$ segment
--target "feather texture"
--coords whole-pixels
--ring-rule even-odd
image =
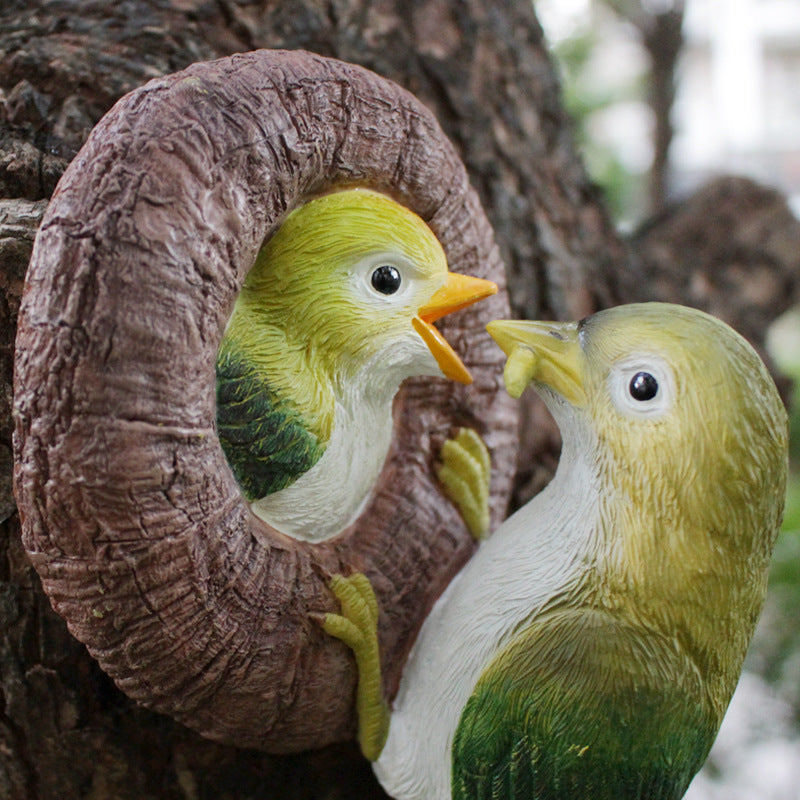
[[[488,327],[510,358],[506,373],[515,394],[531,381],[556,419],[564,440],[558,471],[548,487],[501,526],[481,547],[436,603],[421,630],[405,668],[384,749],[373,767],[386,790],[398,800],[679,800],[708,754],[735,686],[764,597],[769,559],[782,516],[787,466],[787,418],[774,383],[752,348],[727,326],[702,312],[663,304],[641,304],[606,310],[578,323],[497,322]]]
[[[269,384],[267,376],[230,343],[220,354],[217,363],[217,420],[218,434],[227,459],[246,498],[251,502],[285,488],[314,465],[324,453],[324,445],[308,426],[301,413],[289,398],[281,398]]]
[[[284,534],[315,542],[336,536],[352,523],[364,507],[383,466],[391,441],[393,398],[405,378],[427,374],[469,381],[469,372],[431,322],[497,291],[492,282],[449,273],[441,245],[422,219],[384,195],[363,189],[350,189],[317,197],[290,213],[280,228],[265,242],[238,295],[217,356],[217,429],[227,460],[254,514]]]
[[[700,673],[677,642],[656,630],[645,630],[638,620],[604,611],[566,607],[547,612],[514,638],[491,660],[463,711],[453,746],[452,800],[487,798],[498,800],[568,800],[572,798],[666,800],[680,799],[705,758],[716,734],[718,719]]]

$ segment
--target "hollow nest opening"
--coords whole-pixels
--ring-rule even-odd
[[[434,467],[440,445],[461,424],[478,430],[492,454],[491,511],[496,524],[505,513],[516,457],[516,415],[501,381],[503,357],[483,329],[488,320],[509,315],[503,269],[488,221],[455,151],[428,110],[406,91],[362,68],[301,52],[261,51],[200,64],[150,83],[121,99],[98,125],[61,180],[46,213],[33,252],[20,317],[15,370],[15,484],[25,547],[57,612],[119,686],[134,699],[220,741],[284,753],[350,738],[353,734],[355,667],[346,647],[324,635],[313,616],[337,609],[327,581],[334,572],[363,571],[371,578],[381,607],[380,638],[388,693],[395,690],[406,654],[428,608],[475,547],[461,519],[435,482]],[[324,192],[355,185],[385,193],[420,216],[439,238],[451,270],[491,279],[501,286],[500,294],[441,322],[441,329],[475,377],[469,388],[438,379],[411,379],[395,397],[393,446],[368,504],[353,526],[330,541],[306,544],[270,529],[252,514],[226,461],[216,430],[215,363],[220,341],[241,285],[262,246],[292,210]]]

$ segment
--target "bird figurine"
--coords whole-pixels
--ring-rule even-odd
[[[333,580],[343,611],[326,619],[325,628],[354,648],[365,688],[360,702],[362,746],[386,791],[397,800],[672,800],[681,798],[710,750],[735,687],[764,596],[771,552],[782,517],[787,467],[787,417],[773,381],[755,351],[727,325],[702,312],[668,304],[648,303],[611,308],[576,323],[494,321],[488,330],[508,356],[504,377],[509,393],[517,398],[531,382],[559,424],[564,442],[557,472],[547,488],[495,530],[444,592],[428,615],[406,664],[391,713],[382,702],[370,650],[378,612],[368,579],[358,574]]]
[[[220,346],[217,362],[217,424],[220,441],[233,472],[254,514],[276,529],[295,538],[319,543],[342,532],[361,512],[385,460],[391,442],[393,397],[404,379],[419,375],[444,376],[463,383],[472,381],[468,369],[432,323],[497,291],[494,282],[450,272],[440,243],[422,219],[387,196],[367,189],[350,189],[319,196],[292,212],[262,249],[239,294]]]

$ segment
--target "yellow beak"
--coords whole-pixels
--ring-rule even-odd
[[[518,398],[530,382],[534,381],[549,387],[575,406],[585,405],[583,381],[583,369],[584,355],[579,341],[578,322],[560,323],[504,320],[498,320],[487,324],[487,330],[508,357],[504,373],[505,387],[512,397]]]
[[[490,281],[448,271],[446,283],[431,297],[430,301],[419,309],[418,315],[411,320],[414,327],[430,350],[442,371],[448,378],[466,384],[472,383],[472,377],[462,361],[442,335],[433,325],[434,322],[448,314],[462,309],[484,298],[497,293],[498,287]]]

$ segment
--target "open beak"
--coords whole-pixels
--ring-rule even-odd
[[[503,320],[498,320],[487,324],[487,330],[508,357],[504,373],[506,389],[512,397],[518,398],[530,382],[536,382],[545,385],[577,407],[586,403],[583,385],[583,366],[584,358],[578,335],[578,322],[561,323]]]
[[[472,383],[472,377],[462,361],[442,335],[433,325],[434,322],[448,314],[465,308],[484,298],[497,293],[498,289],[494,282],[448,271],[446,283],[431,298],[429,302],[420,308],[417,316],[413,318],[412,324],[430,350],[442,371],[448,378],[466,384]]]

